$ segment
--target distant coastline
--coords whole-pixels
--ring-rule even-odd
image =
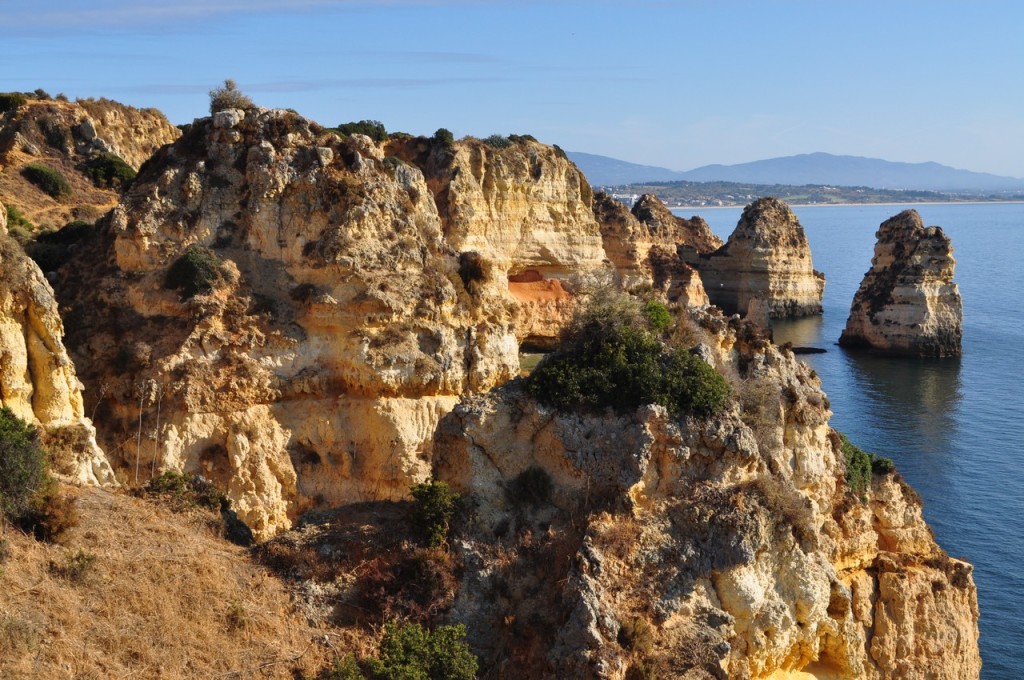
[[[1012,200],[972,200],[920,201],[855,202],[831,203],[788,203],[792,207],[839,207],[872,206],[955,205],[1002,204],[1024,204],[1024,199],[1014,199]],[[713,210],[742,208],[756,199],[752,199],[746,203],[734,203],[726,205],[666,205],[671,210]]]

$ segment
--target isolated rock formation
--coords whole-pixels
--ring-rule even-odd
[[[97,186],[86,174],[86,166],[103,154],[113,154],[136,171],[160,147],[177,139],[182,133],[155,109],[141,110],[102,98],[97,100],[89,99],[72,102],[53,99],[29,100],[21,107],[0,117],[0,200],[17,207],[37,227],[59,228],[73,219],[94,220],[116,204],[119,195],[116,188]],[[21,170],[30,163],[43,164],[63,175],[71,187],[71,195],[58,198],[48,195],[23,177]]]
[[[955,263],[951,242],[940,227],[926,227],[916,210],[907,210],[883,222],[879,228],[871,268],[865,275],[851,305],[851,312],[839,341],[841,345],[870,348],[880,353],[936,357],[961,355],[962,303],[957,284],[953,282]]]
[[[453,544],[465,570],[449,618],[464,622],[485,666],[501,677],[650,677],[761,678],[802,671],[822,678],[977,678],[980,670],[977,598],[969,564],[949,558],[934,542],[917,498],[894,473],[877,475],[863,493],[846,486],[839,436],[830,429],[827,400],[809,367],[761,339],[753,327],[699,311],[692,316],[691,334],[702,341],[702,351],[724,374],[733,374],[737,400],[723,415],[707,419],[670,417],[662,407],[646,406],[625,416],[560,413],[536,404],[517,382],[464,400],[441,424],[435,449],[435,475],[465,495],[470,512]]]
[[[662,241],[667,241],[676,246],[685,245],[700,253],[710,253],[720,248],[723,244],[720,238],[711,231],[709,225],[697,215],[687,219],[675,216],[655,194],[643,194],[634,204],[631,211],[634,217],[648,227],[654,237]]]
[[[709,254],[690,251],[684,253],[686,260],[698,269],[711,302],[730,314],[746,314],[751,302],[767,304],[769,318],[788,318],[820,314],[825,276],[813,269],[810,249],[803,229],[795,215],[785,203],[775,198],[761,198],[746,207],[734,231],[724,246]]]
[[[55,471],[71,481],[96,484],[114,484],[114,476],[106,457],[97,445],[92,424],[84,414],[80,383],[62,341],[64,331],[52,290],[38,267],[6,233],[5,220],[0,220],[0,406],[10,408],[18,417],[40,427],[54,460]],[[0,203],[0,214],[7,215],[4,206]]]

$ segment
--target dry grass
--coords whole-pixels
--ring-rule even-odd
[[[62,545],[46,545],[8,528],[5,534],[8,555],[0,572],[0,678],[293,678],[298,673],[311,675],[326,665],[332,652],[318,642],[325,637],[294,612],[288,592],[279,580],[250,561],[245,550],[209,534],[198,514],[190,520],[146,501],[95,489],[73,489],[82,522],[65,536]]]

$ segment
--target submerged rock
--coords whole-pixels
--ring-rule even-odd
[[[790,318],[822,314],[821,301],[825,282],[824,275],[813,269],[810,249],[803,229],[795,215],[784,202],[771,197],[759,199],[746,207],[734,231],[725,245],[714,252],[703,254],[691,250],[686,253],[687,260],[698,268],[711,302],[730,314],[735,313],[746,314],[752,301],[760,300],[767,304],[769,318]]]
[[[853,300],[846,326],[839,340],[840,346],[867,347],[880,353],[932,357],[959,356],[961,352],[962,326],[962,301],[957,284],[953,282],[955,263],[951,241],[939,227],[926,227],[916,210],[907,210],[883,222],[879,228],[871,268],[866,274]]]

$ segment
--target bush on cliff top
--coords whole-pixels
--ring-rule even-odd
[[[338,132],[344,135],[361,134],[368,136],[374,141],[379,143],[388,139],[388,134],[383,123],[375,120],[361,120],[363,121],[345,123],[340,125],[335,128]]]
[[[223,86],[215,88],[209,92],[210,100],[210,113],[213,114],[219,111],[229,109],[253,109],[255,105],[251,98],[250,98],[239,90],[235,81],[231,79],[226,79]]]
[[[527,390],[540,402],[562,410],[599,410],[610,407],[621,413],[627,413],[644,404],[660,404],[674,414],[712,415],[723,410],[729,395],[729,388],[724,378],[712,367],[683,348],[666,345],[657,336],[667,326],[658,306],[645,308],[633,300],[622,298],[596,303],[576,316],[564,333],[559,350],[544,360],[531,374],[527,381]]]

